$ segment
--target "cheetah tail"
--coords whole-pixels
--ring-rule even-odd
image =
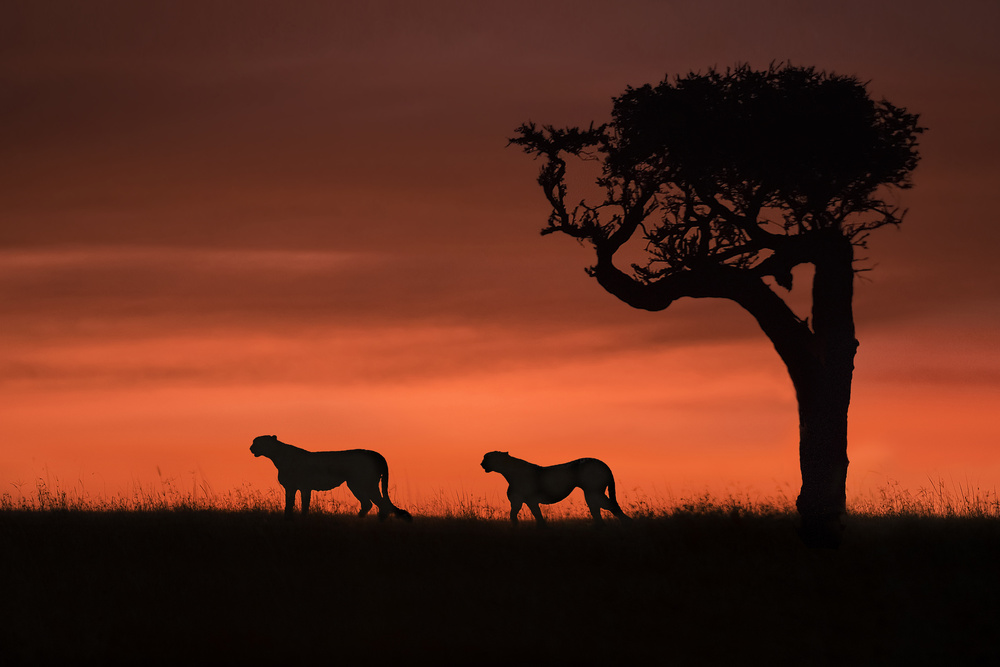
[[[386,467],[381,476],[381,485],[382,495],[393,511],[396,516],[406,521],[412,521],[412,515],[407,511],[397,507],[393,504],[389,498],[388,485],[388,467]]]

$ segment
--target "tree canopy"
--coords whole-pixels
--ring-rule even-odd
[[[743,64],[732,69],[694,73],[627,90],[614,100],[611,122],[585,129],[523,124],[511,142],[546,160],[538,179],[553,209],[543,233],[562,232],[593,243],[600,259],[617,251],[641,229],[648,261],[632,265],[632,277],[644,285],[711,265],[741,269],[791,288],[791,268],[810,259],[807,237],[818,232],[835,231],[862,245],[868,230],[902,221],[903,211],[886,200],[884,186],[910,187],[909,176],[917,162],[918,117],[888,102],[871,100],[865,84],[854,77],[829,74],[807,67],[773,65],[761,72]],[[566,156],[601,160],[604,201],[567,204]],[[665,307],[669,302],[632,305]]]

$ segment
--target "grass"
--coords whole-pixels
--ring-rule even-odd
[[[990,664],[999,659],[1000,525],[995,495],[966,490],[960,498],[939,486],[907,495],[893,488],[867,498],[851,516],[847,541],[839,551],[808,551],[794,536],[794,515],[786,504],[739,498],[686,497],[667,507],[639,496],[625,507],[637,520],[596,529],[586,520],[565,516],[544,529],[505,522],[503,510],[477,497],[436,498],[415,509],[415,522],[361,520],[330,505],[314,515],[284,521],[277,493],[246,488],[219,495],[170,486],[114,499],[83,498],[38,486],[33,496],[0,496],[0,568],[5,582],[0,600],[0,645],[8,663],[174,664],[677,664],[803,665]]]

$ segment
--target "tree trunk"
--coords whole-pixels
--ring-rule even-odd
[[[799,405],[800,437],[799,451],[802,486],[796,505],[801,519],[800,535],[807,546],[833,548],[840,545],[846,517],[847,443],[848,413],[857,343],[853,318],[853,244],[844,236],[833,235],[825,239],[816,261],[813,282],[813,338],[807,368],[789,369],[795,385]]]
[[[850,384],[837,386],[833,380],[818,377],[819,383],[814,396],[799,396],[800,439],[799,450],[802,485],[796,504],[801,520],[800,535],[805,544],[810,547],[835,548],[840,545],[846,517],[846,485],[848,465],[847,448],[847,410],[843,401],[834,399],[830,394],[849,395]]]
[[[617,269],[613,263],[614,245],[605,248],[597,244],[598,264],[589,271],[607,291],[635,308],[662,310],[681,297],[732,299],[753,315],[784,362],[795,389],[799,407],[801,491],[796,503],[801,519],[801,537],[808,546],[833,547],[840,545],[846,513],[847,443],[847,420],[857,343],[853,318],[853,244],[838,228],[811,232],[809,238],[797,239],[788,266],[809,263],[814,264],[812,322],[801,320],[759,276],[750,271],[722,266],[681,272],[657,283],[643,284]]]

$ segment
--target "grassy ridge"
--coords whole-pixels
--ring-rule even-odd
[[[586,521],[562,520],[545,529],[485,519],[419,517],[411,524],[323,513],[289,522],[270,510],[181,509],[152,511],[0,510],[0,567],[5,583],[0,603],[0,647],[13,661],[190,664],[626,664],[652,660],[677,664],[988,664],[997,659],[1000,523],[995,517],[853,516],[847,543],[838,552],[810,551],[798,544],[789,514],[700,506],[597,530]]]

